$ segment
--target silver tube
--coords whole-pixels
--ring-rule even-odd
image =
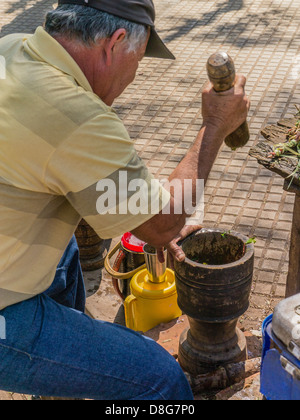
[[[167,248],[164,252],[165,262],[161,264],[158,260],[157,255],[157,250],[153,247],[147,244],[146,244],[143,249],[144,250],[145,260],[149,276],[149,280],[154,283],[161,283],[165,281],[166,274],[167,268]]]

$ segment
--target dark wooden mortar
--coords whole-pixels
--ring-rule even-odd
[[[184,331],[180,339],[179,354],[179,362],[184,370],[194,375],[205,373],[222,365],[247,359],[246,341],[244,335],[237,327],[238,318],[245,313],[248,308],[252,282],[254,262],[254,244],[246,244],[248,238],[236,232],[225,233],[224,231],[216,229],[202,229],[185,239],[180,245],[187,256],[183,263],[175,262],[176,283],[179,308],[189,317],[190,329]]]

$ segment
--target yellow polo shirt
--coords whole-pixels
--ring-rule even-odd
[[[81,218],[85,219],[102,238],[112,238],[138,227],[167,205],[170,199],[169,193],[156,184],[136,152],[133,144],[123,124],[112,108],[105,105],[94,93],[85,76],[77,64],[60,44],[39,26],[34,35],[15,34],[0,39],[0,54],[6,60],[6,79],[0,81],[0,309],[32,297],[45,291],[52,284],[57,266]]]

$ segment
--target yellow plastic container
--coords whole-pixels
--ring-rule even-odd
[[[126,326],[131,329],[138,331],[145,332],[153,328],[161,323],[168,322],[182,315],[177,303],[177,294],[175,282],[175,274],[171,269],[167,269],[164,282],[158,283],[154,283],[149,280],[149,273],[146,268],[137,273],[132,279],[130,285],[131,294],[126,299],[124,303]]]

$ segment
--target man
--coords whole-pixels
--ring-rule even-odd
[[[191,231],[185,226],[186,214],[175,212],[176,202],[169,192],[151,182],[152,178],[137,155],[125,128],[111,107],[114,101],[134,79],[139,63],[145,55],[160,58],[175,58],[156,34],[154,23],[155,15],[152,0],[60,0],[58,8],[47,15],[45,29],[39,27],[34,35],[11,35],[0,40],[0,53],[6,60],[6,80],[1,81],[0,112],[0,262],[0,316],[5,317],[6,337],[0,340],[0,389],[21,393],[65,397],[101,399],[192,399],[191,390],[177,362],[155,342],[121,326],[92,320],[84,314],[84,290],[76,243],[72,236],[82,216],[102,238],[115,237],[130,230],[139,238],[159,248],[167,246],[174,257],[180,260],[185,257],[176,242]],[[198,137],[185,158],[177,167],[170,179],[206,180],[223,140],[245,120],[249,103],[244,92],[245,79],[240,75],[233,90],[218,96],[209,84],[203,91],[203,124]],[[113,211],[100,215],[96,209],[96,202],[104,191],[96,191],[99,180],[118,182],[121,172],[126,173],[127,185],[132,180],[143,180],[144,193],[158,210],[154,216],[146,207],[138,215],[122,211],[122,207],[136,192],[128,192],[126,198],[120,192]],[[161,211],[170,204],[169,215]]]

